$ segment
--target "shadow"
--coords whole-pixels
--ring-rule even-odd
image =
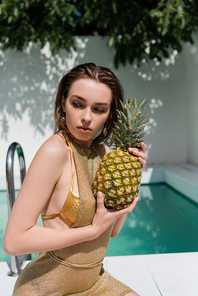
[[[46,127],[54,131],[54,104],[59,80],[64,74],[68,70],[78,64],[78,57],[81,59],[84,55],[87,39],[85,38],[76,38],[76,45],[78,49],[78,53],[71,49],[71,52],[67,52],[63,51],[56,55],[52,55],[48,43],[42,50],[38,45],[30,43],[26,49],[22,52],[17,52],[13,50],[8,50],[4,52],[0,49],[0,122],[2,126],[1,131],[1,138],[7,140],[9,132],[9,120],[11,116],[16,120],[27,116],[30,123],[34,128],[35,133],[40,133],[41,135],[45,135]]]
[[[37,45],[30,43],[23,52],[17,52],[13,50],[8,50],[5,52],[0,51],[0,124],[1,122],[0,131],[1,138],[7,140],[9,134],[10,122],[10,118],[22,120],[25,116],[25,123],[30,124],[34,129],[34,137],[38,133],[45,137],[46,130],[54,131],[54,104],[58,83],[63,74],[73,67],[80,63],[91,62],[108,67],[117,75],[121,82],[125,91],[125,96],[130,98],[137,97],[138,104],[146,97],[147,103],[144,113],[149,112],[149,117],[150,121],[146,129],[147,134],[145,140],[147,146],[146,155],[149,163],[166,161],[167,157],[169,162],[181,161],[173,154],[169,152],[173,145],[182,147],[183,151],[181,157],[184,159],[186,140],[184,130],[186,129],[185,114],[185,60],[182,54],[178,55],[176,51],[170,53],[170,58],[164,60],[160,63],[157,61],[148,62],[144,61],[143,65],[139,68],[135,65],[131,65],[121,66],[116,70],[113,63],[114,50],[107,47],[107,38],[103,38],[98,36],[90,37],[76,37],[76,45],[77,51],[72,50],[69,52],[62,50],[58,54],[52,55],[48,44],[42,49]],[[165,150],[163,142],[168,144]],[[176,133],[178,140],[174,141]],[[161,139],[163,134],[163,141],[158,141]]]
[[[144,98],[148,101],[143,113],[149,112],[149,123],[145,130],[147,134],[144,139],[147,146],[145,153],[148,161],[148,163],[157,163],[166,162],[167,160],[175,162],[178,156],[171,155],[170,151],[176,143],[174,136],[175,134],[179,138],[178,142],[181,142],[183,148],[185,144],[185,133],[183,132],[186,128],[185,116],[186,92],[185,88],[186,86],[185,65],[186,61],[184,52],[180,54],[175,50],[170,52],[170,57],[161,61],[161,63],[156,60],[148,62],[143,60],[143,63],[139,68],[135,65],[127,65],[125,68],[121,66],[115,73],[118,77],[122,76],[124,71],[128,73],[125,77],[124,81],[121,80],[125,91],[125,96],[128,98],[136,97],[138,105]],[[164,143],[168,144],[165,151]]]

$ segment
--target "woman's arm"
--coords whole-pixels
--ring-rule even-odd
[[[52,137],[40,148],[30,166],[27,173],[10,215],[6,229],[4,239],[4,250],[10,255],[29,253],[35,253],[44,251],[53,250],[71,245],[91,239],[92,234],[89,228],[68,230],[66,229],[61,229],[57,230],[44,227],[40,227],[36,225],[38,217],[48,201],[49,201],[55,186],[59,181],[65,165],[70,166],[70,151],[67,146],[64,150],[61,140]]]
[[[37,226],[36,224],[38,217],[49,200],[56,184],[59,182],[64,167],[69,163],[68,169],[70,166],[70,152],[68,146],[65,151],[61,146],[60,141],[58,143],[51,140],[46,142],[39,150],[30,166],[20,191],[15,202],[8,221],[4,238],[4,248],[7,254],[11,255],[15,255],[31,253],[35,253],[59,249],[94,239],[107,229],[110,225],[120,217],[128,213],[129,209],[113,212],[108,211],[104,206],[104,200],[101,199],[100,192],[97,202],[98,204],[95,216],[91,225],[73,229],[68,228],[64,229],[56,229]]]
[[[136,197],[131,204],[127,208],[120,210],[116,211],[112,210],[108,210],[104,205],[104,196],[105,196],[102,192],[98,192],[97,197],[97,210],[93,220],[92,225],[95,225],[96,227],[100,228],[101,233],[106,230],[108,226],[110,226],[115,220],[116,222],[114,226],[111,236],[115,236],[117,235],[112,235],[118,228],[121,225],[122,226],[128,213],[131,213],[136,205],[137,201]],[[122,220],[123,221],[122,225],[121,224]]]

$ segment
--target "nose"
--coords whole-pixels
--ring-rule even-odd
[[[85,108],[83,111],[83,113],[81,119],[83,123],[90,124],[91,120],[91,110],[89,108]]]

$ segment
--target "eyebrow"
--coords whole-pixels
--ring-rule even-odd
[[[82,97],[78,95],[73,95],[70,97],[74,97],[85,102],[87,101]],[[102,106],[106,105],[104,106],[109,106],[109,104],[105,102],[97,102],[94,104],[99,105],[104,105]]]

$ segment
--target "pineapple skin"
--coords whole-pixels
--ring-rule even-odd
[[[117,149],[119,150],[112,151],[106,154],[102,159],[94,179],[93,186],[93,194],[96,199],[98,191],[104,192],[105,196],[104,203],[106,208],[116,210],[120,210],[128,207],[139,193],[139,189],[141,184],[141,177],[142,169],[141,164],[138,160],[137,157],[124,151]]]

